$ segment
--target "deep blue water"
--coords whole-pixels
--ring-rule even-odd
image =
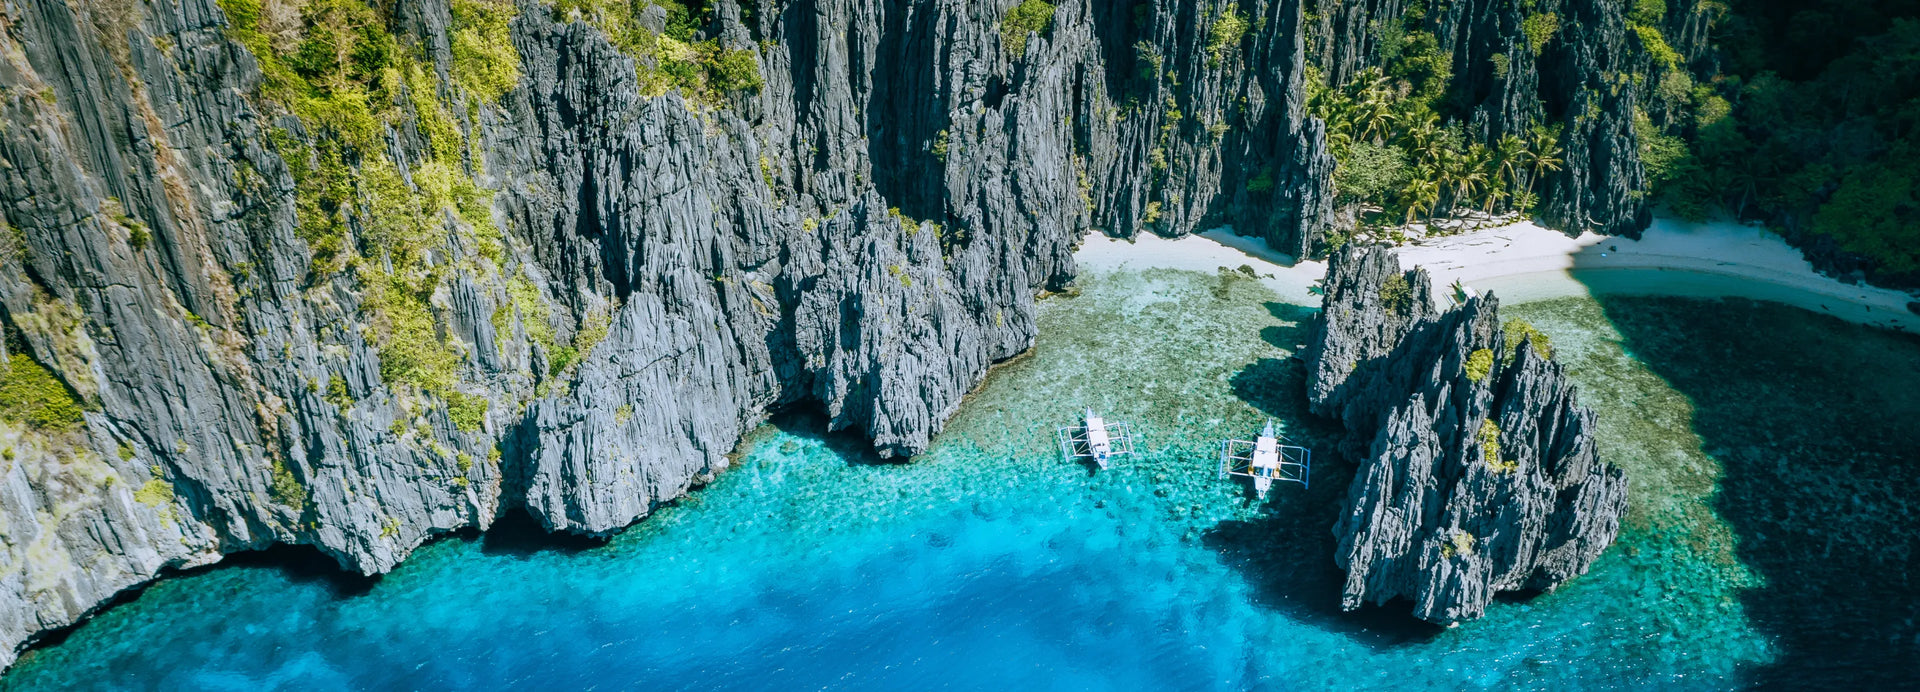
[[[1329,528],[1352,468],[1322,453],[1311,491],[1283,485],[1271,506],[1254,506],[1239,487],[1214,479],[1210,447],[1220,435],[1249,433],[1269,415],[1323,449],[1333,433],[1299,416],[1298,367],[1285,360],[1306,313],[1273,303],[1256,283],[1154,271],[1084,278],[1082,296],[1048,301],[1035,354],[1002,367],[968,401],[934,451],[908,465],[870,463],[852,440],[822,435],[804,415],[785,418],[750,437],[734,470],[605,543],[545,537],[515,518],[494,533],[439,540],[378,581],[341,576],[290,549],[163,581],[26,658],[0,681],[0,689],[143,688],[230,690],[367,688],[758,689],[1192,689],[1729,688],[1792,659],[1793,644],[1746,598],[1769,581],[1740,550],[1745,529],[1716,503],[1726,471],[1696,430],[1694,398],[1627,353],[1632,346],[1590,301],[1518,307],[1553,337],[1594,404],[1633,415],[1603,414],[1602,452],[1634,474],[1634,507],[1621,540],[1589,573],[1553,593],[1497,604],[1484,620],[1446,631],[1413,622],[1392,606],[1339,614]],[[1097,475],[1051,456],[1049,433],[1081,403],[1105,407],[1142,428],[1145,452]]]

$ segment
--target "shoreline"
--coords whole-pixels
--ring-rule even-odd
[[[1586,233],[1574,238],[1527,221],[1451,236],[1421,240],[1397,247],[1404,267],[1424,266],[1433,277],[1436,291],[1450,296],[1449,286],[1457,280],[1477,293],[1493,292],[1514,304],[1561,298],[1606,295],[1655,295],[1712,298],[1734,297],[1777,302],[1871,326],[1905,332],[1920,332],[1920,317],[1905,307],[1916,297],[1904,291],[1848,283],[1817,273],[1796,248],[1764,229],[1727,222],[1697,224],[1657,217],[1640,240]],[[1220,228],[1176,239],[1144,235],[1131,242],[1092,233],[1074,255],[1083,272],[1156,267],[1208,272],[1247,265],[1286,302],[1318,308],[1319,296],[1312,291],[1327,271],[1324,261],[1299,261],[1271,249],[1260,239],[1234,235],[1230,229]]]

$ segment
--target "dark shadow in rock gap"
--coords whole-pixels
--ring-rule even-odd
[[[1104,78],[1105,91],[1114,102],[1125,102],[1130,96],[1134,98],[1151,87],[1152,76],[1141,76],[1142,56],[1137,53],[1136,42],[1152,33],[1151,5],[1147,3],[1096,2],[1090,4],[1090,14],[1103,64],[1109,67],[1099,72]]]
[[[318,584],[326,587],[333,598],[342,599],[365,595],[380,581],[381,575],[365,576],[344,567],[336,560],[312,546],[276,544],[263,550],[242,552],[229,555],[208,570],[229,567],[263,567],[276,569],[296,583]],[[175,576],[163,574],[162,579]]]
[[[45,632],[39,636],[28,640],[22,655],[63,643],[74,633],[96,621],[101,614],[136,601],[154,584],[208,571],[238,568],[264,568],[278,570],[295,583],[316,583],[325,587],[332,598],[345,599],[366,594],[380,581],[381,575],[365,576],[345,570],[336,560],[311,546],[275,544],[265,549],[227,554],[218,563],[185,569],[164,568],[150,581],[122,591],[98,606],[91,614],[67,626]]]
[[[1539,589],[1522,589],[1511,591],[1497,591],[1492,598],[1494,603],[1509,605],[1527,605],[1549,592]]]
[[[853,76],[870,78],[871,96],[862,112],[875,189],[908,219],[946,224],[945,153],[939,150],[950,136],[949,111],[937,48],[942,45],[937,13],[921,7],[909,11],[909,3],[888,4],[872,58],[874,69]],[[858,42],[849,41],[849,49],[857,50]]]
[[[770,415],[768,423],[776,429],[801,439],[817,442],[853,465],[890,465],[906,463],[907,459],[882,457],[875,451],[871,439],[851,430],[829,431],[829,419],[816,403],[804,402],[782,407]]]
[[[522,510],[512,510],[506,512],[478,537],[480,550],[484,555],[515,557],[523,560],[542,553],[554,553],[562,555],[576,555],[608,544],[609,538],[566,532],[548,532],[533,516]]]
[[[1723,467],[1713,508],[1735,533],[1737,558],[1764,581],[1740,595],[1748,620],[1776,646],[1774,661],[1743,670],[1748,685],[1766,688],[1827,689],[1848,686],[1908,687],[1920,669],[1920,459],[1920,337],[1864,327],[1782,305],[1749,301],[1601,296],[1598,303],[1622,338],[1622,347],[1694,403],[1692,428],[1706,453]]]

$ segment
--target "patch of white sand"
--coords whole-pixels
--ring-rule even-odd
[[[1114,239],[1097,232],[1089,233],[1074,258],[1082,271],[1112,271],[1122,269],[1169,268],[1212,273],[1223,267],[1236,270],[1243,265],[1252,267],[1259,279],[1287,302],[1318,308],[1320,300],[1314,289],[1325,276],[1325,262],[1296,262],[1294,258],[1271,249],[1263,240],[1236,235],[1229,229],[1221,228],[1177,239],[1168,239],[1150,234],[1142,234],[1132,241]]]
[[[1574,238],[1524,222],[1406,245],[1398,249],[1404,266],[1426,266],[1442,295],[1455,279],[1477,292],[1494,292],[1507,302],[1518,303],[1572,296],[1617,295],[1672,295],[1702,297],[1738,297],[1779,302],[1869,325],[1920,332],[1920,318],[1905,307],[1916,298],[1906,292],[1847,283],[1818,274],[1796,249],[1765,229],[1726,222],[1697,224],[1658,218],[1640,240],[1587,234]],[[1312,288],[1326,275],[1324,262],[1299,262],[1266,246],[1265,242],[1219,229],[1174,240],[1145,235],[1130,243],[1092,233],[1075,256],[1085,270],[1161,267],[1208,272],[1247,265],[1286,301],[1316,307],[1320,301]]]

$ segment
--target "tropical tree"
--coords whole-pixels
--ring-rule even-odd
[[[1351,147],[1353,140],[1347,128],[1329,125],[1325,138],[1328,150],[1334,154],[1337,160],[1342,160],[1346,158],[1345,154]]]
[[[1308,104],[1309,111],[1327,123],[1329,130],[1347,128],[1352,121],[1353,101],[1344,91],[1336,89],[1318,89]]]
[[[1405,207],[1405,224],[1411,224],[1417,215],[1425,214],[1430,223],[1431,215],[1439,199],[1442,187],[1434,168],[1417,165],[1402,194]]]
[[[1497,185],[1490,184],[1485,191],[1486,195],[1483,208],[1482,209],[1483,213],[1492,214],[1494,209],[1511,194],[1507,188]]]
[[[1743,217],[1762,190],[1784,177],[1785,172],[1782,168],[1780,159],[1764,155],[1767,151],[1763,150],[1748,158],[1745,165],[1725,168],[1726,178],[1722,183],[1723,194],[1730,195],[1737,194],[1737,200],[1732,209],[1736,217]]]
[[[1394,120],[1394,104],[1398,101],[1390,78],[1384,76],[1378,68],[1369,68],[1356,76],[1354,83],[1356,87],[1351,98],[1355,106],[1353,123],[1360,138],[1379,143],[1391,136]]]
[[[1485,149],[1476,144],[1463,151],[1442,145],[1436,153],[1435,166],[1438,176],[1437,180],[1445,197],[1444,210],[1466,205],[1470,206],[1476,192],[1484,186],[1485,175],[1475,152],[1476,148]]]
[[[1401,141],[1408,150],[1415,163],[1432,165],[1445,145],[1443,138],[1438,116],[1430,111],[1421,110],[1402,114]]]
[[[1363,69],[1360,73],[1356,74],[1351,82],[1357,93],[1377,94],[1380,100],[1392,100],[1393,85],[1393,79],[1385,75],[1380,67],[1374,66]]]
[[[1564,163],[1558,141],[1560,132],[1558,127],[1551,128],[1535,127],[1531,134],[1525,157],[1526,167],[1530,170],[1530,175],[1523,189],[1523,194],[1532,198],[1531,188],[1535,182],[1547,173],[1561,170]]]
[[[1354,125],[1360,138],[1376,143],[1382,142],[1391,137],[1394,123],[1393,106],[1391,100],[1382,94],[1370,91],[1363,93],[1363,98],[1355,102]]]
[[[1485,145],[1476,142],[1469,145],[1466,150],[1460,157],[1460,172],[1456,177],[1456,188],[1462,201],[1469,201],[1482,190],[1490,188],[1491,152]]]
[[[1512,193],[1514,184],[1517,180],[1518,168],[1523,165],[1527,147],[1526,142],[1517,136],[1509,133],[1502,136],[1493,147],[1493,167],[1492,186],[1502,191],[1503,196]]]

